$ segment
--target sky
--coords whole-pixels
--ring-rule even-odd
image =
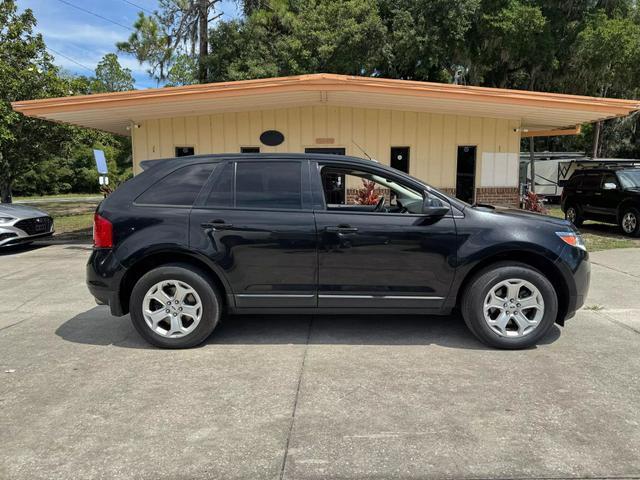
[[[32,9],[38,21],[36,30],[43,35],[46,44],[55,59],[55,63],[70,72],[83,75],[91,75],[100,59],[107,53],[116,53],[116,42],[127,40],[132,31],[130,30],[141,8],[149,12],[157,8],[157,0],[17,0],[19,10]],[[136,88],[141,89],[156,86],[156,82],[146,73],[148,66],[139,64],[136,59],[123,53],[118,53],[120,64],[131,69],[136,81]],[[218,6],[218,10],[223,12],[226,18],[238,16],[237,4],[232,0],[223,0]]]

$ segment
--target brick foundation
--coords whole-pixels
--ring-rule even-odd
[[[476,191],[476,202],[481,203],[504,206],[515,207],[519,207],[519,191],[517,187],[491,187],[487,188],[478,188]]]
[[[520,201],[518,187],[485,187],[476,189],[476,202],[500,206],[515,207],[519,207]],[[350,189],[347,189],[347,204],[354,204],[358,193],[358,189]],[[438,188],[438,190],[450,196],[455,197],[456,189],[449,187]],[[375,195],[384,195],[388,200],[390,197],[390,193],[388,189],[374,189]]]

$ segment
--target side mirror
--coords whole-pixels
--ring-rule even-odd
[[[441,217],[446,215],[450,211],[450,207],[444,205],[440,200],[434,199],[425,191],[422,208],[422,214],[429,217]]]
[[[617,188],[617,187],[616,183],[610,182],[606,182],[605,184],[604,182],[603,189],[606,190],[616,190]]]

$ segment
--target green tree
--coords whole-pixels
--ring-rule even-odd
[[[553,62],[553,55],[549,48],[550,44],[547,21],[540,7],[520,0],[485,0],[482,5],[481,12],[473,29],[469,34],[470,41],[466,50],[469,56],[462,61],[468,68],[468,79],[470,83],[502,88],[509,87],[533,89],[538,75],[545,69],[552,70],[556,67]]]
[[[159,9],[151,15],[146,15],[141,11],[134,25],[134,32],[127,41],[118,43],[117,47],[120,51],[135,55],[140,63],[148,62],[151,66],[149,73],[159,81],[167,80],[172,66],[186,54],[195,58],[197,49],[198,79],[202,84],[208,80],[207,59],[209,52],[209,24],[221,16],[215,12],[215,6],[221,0],[159,0]]]
[[[640,27],[632,17],[609,18],[605,12],[600,10],[589,18],[584,29],[578,34],[575,49],[575,55],[571,67],[573,81],[570,89],[577,93],[606,97],[619,97],[637,94],[638,78],[640,71]],[[600,135],[603,122],[597,122],[594,129],[592,154],[595,159],[600,153]]]
[[[451,82],[455,74],[457,57],[464,57],[465,43],[468,33],[479,12],[480,0],[378,0],[380,13],[387,31],[384,43],[384,62],[379,65],[379,73],[385,77],[431,81]]]
[[[381,62],[385,31],[375,0],[313,0],[302,2],[283,0],[270,0],[266,8],[254,10],[252,14],[244,19],[219,22],[210,33],[212,52],[209,57],[210,78],[215,81],[232,80],[322,72],[364,75],[377,74],[377,67]]]
[[[65,127],[22,116],[12,110],[10,103],[14,101],[64,95],[64,84],[58,76],[58,71],[46,49],[41,35],[34,32],[36,21],[32,11],[28,9],[18,14],[15,0],[4,0],[0,5],[0,95],[0,201],[11,202],[12,186],[16,178],[28,170],[35,162],[45,159],[59,151],[63,140],[66,136]]]
[[[97,93],[106,92],[117,92],[133,90],[135,82],[130,69],[121,67],[116,54],[112,53],[107,53],[98,64],[95,71],[94,91]]]

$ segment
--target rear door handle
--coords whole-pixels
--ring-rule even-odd
[[[329,233],[355,233],[359,230],[358,229],[357,227],[353,227],[349,225],[340,225],[336,226],[331,226],[325,227],[325,231]]]
[[[211,229],[215,231],[226,230],[233,228],[233,225],[218,219],[219,220],[214,220],[210,222],[201,223],[201,227],[204,229]]]

